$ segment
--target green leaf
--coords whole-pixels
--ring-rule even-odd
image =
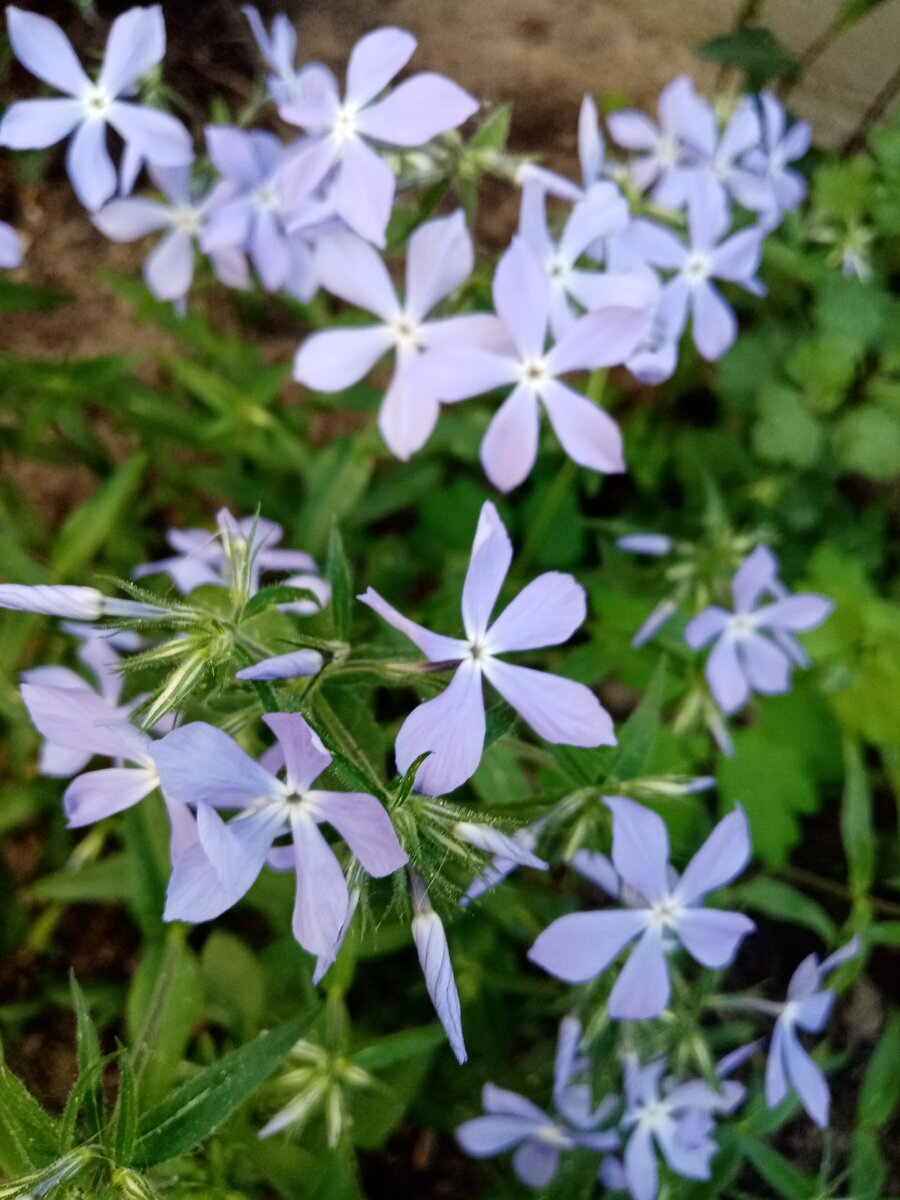
[[[351,1061],[357,1066],[369,1072],[375,1073],[404,1060],[408,1057],[426,1054],[443,1043],[445,1036],[441,1027],[437,1023],[386,1036],[352,1054]]]
[[[88,1009],[84,995],[76,980],[74,972],[70,972],[70,989],[76,1020],[76,1044],[79,1079],[86,1081],[83,1108],[86,1121],[92,1134],[99,1134],[104,1124],[104,1107],[101,1070],[101,1055],[98,1035]]]
[[[817,1184],[815,1179],[794,1167],[781,1155],[770,1146],[732,1130],[731,1136],[736,1138],[745,1156],[752,1164],[763,1179],[781,1196],[789,1200],[806,1200],[816,1194]]]
[[[29,895],[39,901],[60,903],[125,901],[130,897],[132,881],[129,856],[123,852],[117,852],[97,861],[89,863],[77,870],[60,871],[38,880],[28,888]]]
[[[762,391],[759,398],[759,418],[752,431],[754,449],[761,459],[774,463],[782,463],[802,469],[810,468],[819,460],[824,444],[823,433],[819,421],[807,408],[801,395],[792,387],[777,383]]]
[[[849,413],[834,427],[833,444],[839,461],[845,470],[857,472],[871,479],[885,482],[900,476],[900,421],[892,414],[872,404]]]
[[[18,1176],[47,1166],[56,1159],[59,1133],[58,1125],[42,1108],[17,1077],[0,1061],[0,1168],[10,1176]]]
[[[69,299],[66,295],[49,289],[2,278],[0,282],[0,313],[23,311],[33,311],[48,310],[58,307]]]
[[[873,883],[875,862],[875,845],[871,798],[866,770],[859,745],[854,740],[847,738],[844,746],[845,780],[841,809],[841,833],[849,870],[849,882],[854,898],[867,895]]]
[[[480,126],[472,136],[467,144],[469,149],[503,151],[507,144],[512,112],[512,107],[508,104],[504,104],[497,107]]]
[[[501,700],[491,704],[486,711],[486,728],[484,745],[486,749],[491,746],[503,736],[513,729],[517,720],[517,714],[511,706]]]
[[[747,906],[777,920],[803,925],[817,933],[825,943],[830,943],[836,935],[836,926],[821,905],[787,883],[765,876],[760,876],[747,882],[736,886],[733,891]]]
[[[115,471],[88,500],[73,511],[62,526],[55,540],[51,555],[53,570],[59,577],[66,578],[84,569],[92,560],[131,508],[141,483],[148,459],[145,452],[134,455]]]
[[[848,0],[832,21],[831,27],[834,32],[840,32],[854,25],[870,12],[881,6],[886,0]]]
[[[143,1168],[150,1167],[186,1153],[207,1138],[277,1067],[291,1048],[304,1034],[317,1014],[311,1013],[294,1018],[273,1031],[261,1035],[252,1042],[232,1051],[176,1089],[141,1119],[134,1163]]]
[[[854,1200],[882,1200],[885,1194],[884,1189],[888,1174],[888,1168],[876,1135],[869,1128],[860,1128],[853,1131],[851,1138],[849,1162],[850,1192]]]
[[[639,777],[646,772],[651,761],[661,718],[662,706],[664,697],[666,664],[664,658],[657,667],[641,700],[620,731],[618,743],[609,766],[609,775],[617,780],[624,781]]]
[[[242,1041],[258,1030],[265,1004],[265,982],[262,970],[256,957],[241,939],[220,930],[214,930],[204,944],[200,960],[201,978],[209,1001],[209,1017],[236,1031]]]
[[[729,34],[707,41],[697,48],[697,55],[705,60],[744,71],[749,91],[758,92],[769,80],[787,77],[795,72],[799,64],[797,59],[783,43],[767,28],[744,26]]]
[[[318,453],[307,482],[307,499],[300,513],[299,526],[304,532],[303,543],[315,556],[326,546],[334,520],[340,521],[354,510],[366,489],[373,470],[373,458],[361,438],[337,440]]]
[[[110,1128],[108,1141],[114,1163],[120,1166],[130,1166],[136,1141],[138,1125],[138,1105],[137,1088],[130,1057],[125,1048],[120,1046],[118,1062],[119,1070],[119,1090]]]
[[[858,1105],[858,1122],[873,1129],[880,1129],[888,1122],[900,1102],[900,1013],[895,1012],[891,1017],[871,1057],[860,1089]]]
[[[353,594],[351,574],[338,525],[334,520],[329,537],[326,560],[326,576],[331,586],[332,595],[331,608],[336,637],[341,641],[348,642],[351,625],[351,609]]]
[[[313,592],[308,589],[282,584],[278,584],[262,588],[251,597],[243,608],[242,615],[244,619],[249,619],[274,606],[280,604],[296,602],[300,600],[312,600],[319,604],[319,598]]]

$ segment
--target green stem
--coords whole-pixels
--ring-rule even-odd
[[[386,798],[386,790],[379,780],[377,770],[334,711],[327,699],[319,691],[315,700],[315,715],[330,738],[340,751],[356,768],[365,779],[371,793],[384,801]]]

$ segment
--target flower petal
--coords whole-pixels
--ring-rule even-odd
[[[784,1065],[788,1077],[803,1107],[816,1124],[821,1128],[827,1128],[830,1103],[830,1094],[824,1074],[820,1068],[800,1044],[793,1029],[787,1024],[783,1031]]]
[[[577,370],[594,370],[622,363],[633,353],[650,329],[655,289],[649,286],[642,277],[636,276],[633,282],[633,296],[629,296],[622,286],[620,302],[588,313],[578,319],[548,355],[548,368],[554,376]],[[637,302],[632,306],[624,302],[631,297]]]
[[[648,926],[627,960],[610,994],[608,1005],[609,1016],[616,1019],[643,1020],[656,1018],[663,1012],[668,1004],[671,990],[661,929],[656,926]]]
[[[627,1185],[633,1200],[656,1200],[659,1188],[656,1154],[650,1129],[646,1123],[638,1123],[625,1146],[624,1159],[624,1171]]]
[[[109,768],[84,773],[73,780],[63,796],[63,805],[69,828],[75,828],[85,826],[131,807],[148,795],[159,785],[156,772],[151,769],[139,768]]]
[[[147,258],[144,267],[144,277],[149,289],[159,300],[177,301],[187,296],[193,279],[194,267],[194,241],[188,232],[176,229],[163,238]]]
[[[570,638],[586,618],[586,598],[584,590],[572,575],[553,571],[542,574],[526,586],[502,612],[489,629],[489,644],[492,653],[527,650],[562,644]]]
[[[770,548],[764,544],[759,544],[743,562],[736,572],[732,582],[732,593],[736,612],[746,613],[752,611],[765,591],[772,592],[778,580],[778,563]]]
[[[506,326],[519,353],[523,358],[540,359],[543,355],[549,317],[550,291],[548,279],[541,263],[534,252],[521,237],[515,236],[510,247],[502,256],[495,271],[492,290],[496,311]]]
[[[67,168],[71,183],[81,203],[90,211],[96,211],[115,193],[117,185],[117,175],[108,151],[106,142],[107,126],[103,120],[88,120],[79,126],[70,141],[67,153]]]
[[[530,1188],[538,1189],[547,1185],[556,1173],[559,1163],[560,1151],[559,1146],[542,1141],[526,1140],[516,1150],[513,1157],[513,1170],[520,1180]]]
[[[727,611],[718,606],[713,605],[705,609],[688,623],[684,632],[685,640],[690,648],[696,650],[701,649],[714,638],[722,634],[729,622],[729,615]]]
[[[738,643],[738,650],[743,670],[750,686],[753,691],[764,694],[779,694],[788,691],[790,685],[791,661],[784,651],[777,647],[765,637],[751,633],[741,638]]]
[[[761,609],[756,616],[760,625],[770,628],[797,631],[805,631],[815,628],[827,620],[834,608],[834,602],[827,597],[813,594],[797,594],[774,602]]]
[[[190,134],[181,122],[170,114],[141,105],[116,100],[109,108],[108,117],[109,122],[129,145],[149,162],[164,167],[176,167],[185,165],[193,161],[194,155]]]
[[[71,687],[48,686],[44,684],[22,683],[21,696],[33,723],[40,733],[52,743],[68,748],[112,758],[144,758],[151,746],[150,740],[129,724],[122,711],[88,688],[78,689],[77,703],[73,703]]]
[[[460,786],[475,773],[483,755],[485,730],[485,714],[480,670],[470,661],[462,662],[446,690],[436,697],[421,704],[408,715],[396,738],[395,753],[398,770],[404,774],[421,754],[430,752],[416,774],[416,789],[432,796],[439,796]]]
[[[683,903],[691,905],[702,899],[705,895],[733,881],[746,867],[751,855],[751,846],[748,820],[742,808],[739,806],[719,821],[706,840],[689,861],[679,881],[676,894]]]
[[[738,283],[745,283],[754,277],[760,265],[764,235],[757,227],[743,230],[729,238],[714,250],[711,256],[711,273],[717,278]]]
[[[607,911],[572,913],[557,919],[540,934],[528,952],[528,958],[549,973],[569,983],[581,983],[596,977],[608,967],[628,943],[647,927],[647,913],[632,909],[617,909]]]
[[[481,639],[487,630],[491,615],[512,561],[512,544],[494,505],[485,501],[480,513],[462,593],[462,616],[467,637],[473,642]]]
[[[83,120],[84,112],[80,101],[64,99],[40,99],[15,102],[8,108],[0,122],[0,144],[14,150],[46,148],[66,137]]]
[[[403,615],[387,602],[374,590],[370,588],[364,594],[357,596],[358,600],[365,604],[411,641],[433,662],[458,661],[465,657],[467,653],[466,643],[460,640],[433,633]]]
[[[756,928],[754,922],[742,914],[714,909],[690,908],[680,913],[675,922],[674,929],[686,950],[705,967],[716,969],[726,966],[732,961],[742,939]]]
[[[667,830],[664,822],[658,814],[632,800],[622,797],[604,797],[604,802],[613,815],[612,861],[618,874],[648,905],[660,904],[669,896],[668,870],[670,849]]]
[[[82,68],[66,35],[57,23],[44,16],[10,6],[6,9],[9,38],[14,54],[28,71],[44,82],[70,95],[79,95],[90,86],[90,81]]]
[[[643,113],[635,110],[620,110],[607,115],[607,124],[612,138],[619,145],[627,149],[638,150],[654,150],[659,140],[659,132],[652,120]]]
[[[400,308],[390,276],[380,255],[369,243],[350,231],[342,231],[322,236],[316,244],[316,270],[322,287],[352,305],[373,313],[387,322],[399,313]]]
[[[161,7],[154,5],[146,8],[135,7],[117,16],[110,29],[98,83],[110,96],[120,96],[164,57],[166,45],[165,27]]]
[[[398,353],[398,363],[393,377],[385,392],[379,411],[378,426],[385,443],[395,456],[405,462],[424,445],[432,433],[440,412],[439,402],[430,391],[419,383],[407,364],[402,364]]]
[[[393,337],[383,324],[358,328],[340,328],[314,333],[301,344],[294,358],[293,377],[312,391],[339,392],[364,377],[393,344]]]
[[[581,466],[607,474],[625,472],[622,435],[617,423],[607,412],[592,401],[553,379],[542,388],[542,401],[553,429],[567,455]]]
[[[327,955],[338,938],[348,915],[350,902],[347,884],[339,862],[323,837],[314,820],[298,811],[291,811],[291,823],[295,852],[297,887],[292,926],[295,937],[303,948],[316,955]]]
[[[345,144],[341,160],[329,197],[337,215],[343,219],[350,228],[367,240],[378,246],[384,246],[386,230],[395,194],[395,178],[389,166],[363,140],[355,139]]]
[[[92,217],[92,223],[107,238],[120,242],[129,242],[143,237],[150,233],[167,227],[170,222],[170,214],[166,206],[158,202],[141,198],[116,200],[111,201]]]
[[[767,1106],[772,1109],[787,1097],[789,1088],[784,1066],[784,1034],[785,1028],[784,1021],[779,1017],[773,1028],[765,1074],[765,1094]]]
[[[436,913],[429,911],[417,913],[412,920],[412,934],[430,998],[448,1038],[451,1047],[460,1065],[467,1059],[462,1030],[460,1002],[444,927]]]
[[[262,719],[275,735],[284,754],[287,786],[291,792],[304,792],[317,777],[331,765],[332,759],[316,733],[299,713],[267,713]]]
[[[451,215],[429,221],[418,227],[409,239],[406,262],[406,311],[414,321],[419,322],[443,299],[462,285],[471,273],[474,265],[474,253],[471,239],[462,210],[457,210]]]
[[[419,146],[439,135],[464,123],[479,107],[478,102],[456,83],[436,73],[422,72],[403,82],[382,100],[360,112],[356,119],[356,127],[365,136],[393,146],[412,147]]]
[[[365,793],[315,791],[309,794],[317,820],[325,820],[336,829],[367,872],[374,877],[382,877],[393,873],[408,862],[408,856],[401,846],[389,816],[382,804],[374,797]]]
[[[532,389],[520,384],[510,394],[493,416],[481,443],[480,456],[483,467],[492,484],[506,494],[523,482],[531,472],[537,455],[539,427],[539,414],[537,398]]]
[[[416,49],[417,41],[408,31],[393,27],[383,27],[364,36],[355,45],[348,60],[346,95],[347,101],[358,107],[365,105],[383,90],[409,60]]]
[[[282,796],[285,786],[255,762],[224,732],[204,722],[195,722],[175,729],[152,746],[163,789],[174,799],[190,804],[231,807],[243,807],[263,798]]]
[[[709,361],[713,361],[721,357],[735,341],[737,334],[737,320],[732,310],[712,283],[704,281],[697,285],[691,293],[692,330],[694,342],[701,355]]]
[[[739,659],[735,641],[727,634],[719,637],[706,662],[705,672],[710,689],[716,701],[726,714],[734,713],[745,704],[750,694],[750,689]]]
[[[511,1115],[492,1114],[468,1120],[456,1128],[455,1135],[458,1143],[465,1153],[476,1158],[490,1157],[508,1150],[517,1145],[535,1130],[535,1122],[527,1117]]]
[[[547,741],[576,746],[614,745],[616,741],[611,718],[590,689],[581,683],[542,671],[510,664],[490,657],[484,664],[484,673],[494,687],[537,733]]]
[[[441,343],[421,355],[412,368],[416,381],[421,380],[422,386],[431,388],[442,402],[453,403],[488,392],[515,381],[518,373],[515,360],[507,354],[460,340]],[[437,322],[424,327],[429,331],[434,331]],[[466,330],[457,330],[465,335]]]
[[[104,612],[104,595],[96,588],[68,585],[34,585],[0,584],[0,608],[87,621],[97,620]]]
[[[235,677],[243,681],[264,681],[314,676],[321,670],[323,663],[322,655],[317,651],[310,649],[300,649],[262,660],[253,665],[237,671]]]

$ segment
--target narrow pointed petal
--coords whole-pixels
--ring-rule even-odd
[[[462,663],[444,692],[414,709],[406,719],[397,736],[395,753],[398,770],[404,774],[420,755],[431,752],[417,772],[415,783],[417,790],[432,796],[438,796],[456,789],[474,774],[483,755],[485,730],[485,714],[480,670],[468,660]]]
[[[224,732],[204,722],[194,722],[176,729],[154,744],[154,755],[163,788],[172,798],[190,804],[232,807],[244,807],[256,800],[281,795],[284,789],[282,784],[253,760]]]
[[[539,412],[537,398],[533,390],[520,384],[510,394],[493,416],[481,444],[480,454],[481,462],[491,483],[503,493],[507,493],[522,483],[531,472],[537,455],[539,428]]]
[[[343,231],[321,236],[316,245],[316,270],[322,287],[352,305],[370,312],[387,322],[397,315],[400,309],[392,281],[382,258],[370,244],[352,232]]]
[[[293,792],[304,792],[317,777],[331,765],[332,759],[316,733],[299,713],[268,713],[262,719],[275,735],[283,752],[286,769],[287,788]]]
[[[619,909],[606,911],[573,913],[557,919],[540,934],[527,954],[529,959],[549,973],[569,983],[582,983],[597,976],[608,967],[628,943],[644,931],[648,920],[647,912],[631,909]]]
[[[9,39],[14,54],[28,71],[44,82],[69,95],[79,95],[90,86],[90,81],[81,66],[68,38],[57,23],[44,16],[9,6],[6,11]]]
[[[677,889],[677,895],[682,902],[689,905],[695,904],[707,894],[733,881],[743,871],[750,859],[751,849],[749,826],[746,815],[741,807],[737,807],[717,824],[701,847],[690,860],[681,877]]]
[[[339,168],[329,197],[337,213],[351,229],[367,240],[380,247],[385,245],[385,234],[394,198],[395,180],[390,167],[362,140],[357,139],[347,143],[343,152]]]
[[[235,678],[245,681],[264,681],[314,676],[321,670],[323,663],[322,655],[317,651],[309,649],[301,649],[262,660],[251,666],[235,672]]]
[[[462,612],[465,631],[471,642],[481,639],[486,631],[495,605],[512,560],[512,544],[493,503],[487,502],[482,507],[473,543],[471,557],[462,592]]]
[[[650,926],[645,931],[632,951],[610,994],[608,1005],[609,1015],[615,1019],[644,1020],[656,1018],[666,1009],[670,996],[670,982],[661,931],[658,927]]]
[[[154,770],[145,768],[109,768],[84,773],[72,781],[63,797],[63,806],[69,828],[83,827],[131,807],[148,795],[157,787],[159,781]]]
[[[497,659],[489,659],[484,666],[485,675],[494,687],[537,733],[547,741],[575,746],[614,745],[616,741],[611,718],[590,689],[581,683],[542,671],[510,664]]]
[[[80,125],[69,143],[67,154],[67,168],[71,183],[81,203],[90,211],[96,211],[113,195],[117,187],[117,175],[107,148],[107,126],[103,120],[89,120]]]
[[[14,150],[47,148],[69,135],[82,121],[84,114],[82,105],[77,100],[57,99],[41,99],[16,102],[7,109],[0,123],[0,145]]]
[[[531,180],[523,185],[520,207],[519,234],[534,252],[542,259],[553,253],[554,245],[548,229],[546,211],[546,191],[539,181]]]
[[[578,129],[578,151],[584,187],[588,187],[601,176],[605,155],[603,139],[599,127],[599,119],[596,106],[592,96],[587,94],[583,97],[579,112]]]
[[[820,1068],[800,1044],[792,1028],[786,1026],[784,1030],[784,1063],[787,1075],[803,1107],[816,1124],[823,1129],[827,1127],[830,1103],[830,1094],[824,1074]]]
[[[364,36],[354,46],[348,62],[346,96],[347,100],[357,106],[365,105],[381,92],[407,63],[416,49],[417,41],[410,32],[394,27],[383,27]]]
[[[722,968],[732,961],[742,940],[756,928],[754,922],[742,914],[714,909],[688,908],[680,914],[675,923],[676,933],[687,951],[704,966],[715,969]]]
[[[780,1017],[775,1023],[772,1033],[765,1073],[765,1094],[767,1106],[773,1108],[782,1102],[788,1095],[789,1087],[784,1067],[784,1022]]]
[[[364,594],[357,596],[358,600],[365,604],[416,645],[431,662],[459,661],[466,656],[467,649],[466,643],[460,640],[433,633],[403,615],[386,602],[374,589],[370,588]]]
[[[734,713],[747,702],[750,694],[750,688],[741,666],[734,640],[726,634],[718,639],[706,662],[705,673],[712,693],[716,701],[726,714]]]
[[[392,146],[413,147],[422,145],[437,136],[464,123],[479,107],[478,102],[456,83],[436,73],[422,72],[403,82],[383,99],[360,112],[356,120],[357,129],[365,136]]]
[[[394,343],[389,330],[383,324],[359,328],[337,328],[314,333],[301,344],[294,359],[293,377],[312,391],[331,392],[340,391],[363,378]]]
[[[445,931],[441,919],[432,911],[417,914],[412,920],[412,933],[429,996],[447,1036],[452,1050],[459,1063],[464,1063],[467,1058],[461,1023],[461,1008]]]
[[[604,798],[604,802],[613,815],[612,861],[619,876],[650,905],[662,903],[669,895],[668,875],[669,853],[669,841],[665,823],[657,813],[627,798],[614,796]]]
[[[406,309],[413,320],[420,321],[443,299],[462,285],[471,273],[474,265],[474,251],[463,211],[457,210],[449,216],[426,222],[413,232],[408,244],[406,268]]]
[[[576,463],[586,468],[607,474],[625,472],[622,434],[615,420],[603,409],[583,395],[554,380],[546,384],[542,392],[543,404],[555,433],[567,455]]]
[[[144,8],[138,7],[130,9],[116,18],[110,29],[99,84],[112,96],[119,96],[126,91],[164,57],[166,44],[165,29],[161,6],[155,5]]]
[[[586,598],[584,590],[571,575],[554,571],[545,573],[529,583],[501,613],[489,629],[489,643],[492,653],[529,650],[562,644],[569,640],[586,618]]]
[[[543,356],[549,316],[550,290],[547,276],[536,254],[521,237],[515,236],[511,246],[502,256],[494,274],[493,295],[496,311],[506,326],[521,357],[537,359]]]
[[[459,822],[454,827],[454,833],[462,840],[475,847],[516,865],[546,871],[548,864],[533,854],[527,843],[490,826],[477,824],[470,822]]]
[[[374,877],[382,877],[393,873],[408,862],[408,856],[401,846],[387,812],[376,798],[369,794],[316,791],[310,794],[317,820],[325,820],[336,829],[367,872]]]
[[[292,926],[295,937],[303,948],[316,955],[328,955],[339,936],[349,912],[349,894],[344,874],[336,857],[311,818],[300,813],[292,813],[291,821],[295,851],[297,887]]]

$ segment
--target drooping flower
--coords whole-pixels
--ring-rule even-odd
[[[71,585],[34,585],[0,584],[0,608],[60,617],[80,621],[97,621],[103,616],[120,616],[129,618],[158,617],[166,615],[166,610],[154,605],[104,595],[97,588]]]
[[[636,1058],[629,1056],[624,1065],[626,1108],[621,1121],[622,1132],[629,1132],[622,1163],[608,1158],[601,1169],[601,1181],[613,1189],[627,1188],[635,1200],[656,1200],[659,1189],[657,1147],[671,1169],[684,1178],[702,1180],[710,1179],[710,1163],[719,1148],[711,1136],[715,1126],[714,1115],[733,1111],[742,1100],[746,1089],[734,1081],[723,1081],[720,1090],[701,1080],[678,1081],[674,1079],[661,1080],[667,1066],[663,1058],[641,1066]]]
[[[756,225],[726,237],[731,222],[727,202],[721,189],[707,178],[700,178],[691,189],[687,206],[689,243],[685,245],[674,233],[656,222],[643,218],[634,220],[627,235],[632,246],[651,266],[676,273],[663,285],[662,299],[670,307],[670,318],[679,338],[691,313],[693,341],[702,356],[710,361],[719,358],[733,343],[737,334],[737,322],[733,312],[711,280],[722,280],[738,284],[755,294],[762,294],[764,287],[755,276],[761,260],[764,231]]]
[[[119,242],[132,242],[155,232],[166,231],[145,262],[143,272],[148,288],[158,299],[179,303],[186,299],[193,280],[195,249],[210,215],[226,198],[230,190],[227,184],[215,185],[203,195],[196,195],[192,188],[192,172],[189,166],[165,169],[150,166],[150,175],[169,202],[143,197],[130,197],[111,200],[92,217],[93,224],[109,239]],[[244,256],[229,249],[223,249],[209,254],[214,271],[221,281],[231,287],[247,287],[249,283]]]
[[[411,883],[413,914],[411,932],[428,993],[457,1061],[462,1065],[467,1059],[462,1027],[461,1006],[444,925],[432,906],[421,875],[416,871],[411,871]]]
[[[368,33],[356,44],[349,58],[345,96],[342,101],[337,81],[329,70],[320,67],[315,86],[306,96],[280,106],[283,119],[306,130],[311,140],[294,153],[283,174],[285,189],[296,202],[312,192],[329,176],[328,199],[336,212],[358,235],[382,247],[396,187],[393,172],[372,146],[416,147],[465,122],[476,110],[479,104],[457,84],[430,71],[410,77],[381,99],[376,99],[411,57],[418,43],[408,31],[387,27]]]
[[[61,91],[67,98],[26,100],[13,103],[0,121],[0,144],[13,149],[38,149],[48,147],[74,133],[67,155],[68,173],[79,200],[93,212],[115,193],[118,178],[107,148],[107,124],[121,136],[132,154],[162,167],[180,167],[194,159],[190,136],[182,124],[171,115],[120,98],[131,94],[137,80],[161,60],[165,51],[165,31],[161,8],[157,5],[146,8],[133,8],[117,17],[110,30],[103,65],[95,83],[85,74],[63,30],[51,19],[10,6],[6,9],[9,35],[15,57],[35,76]]]
[[[154,747],[164,793],[196,807],[198,843],[175,861],[168,891],[165,915],[167,920],[206,921],[220,914],[241,899],[259,874],[276,839],[288,831],[292,837],[297,889],[292,928],[299,943],[313,954],[328,954],[337,940],[348,914],[349,894],[343,870],[318,827],[323,821],[336,828],[365,869],[374,876],[389,875],[407,862],[385,808],[370,794],[312,790],[310,785],[333,761],[315,733],[298,713],[276,713],[263,716],[281,746],[287,773],[284,781],[248,756],[227,734],[203,722],[192,723],[172,731]],[[218,815],[217,808],[238,808],[240,813],[227,823]]]
[[[858,937],[853,937],[847,944],[820,963],[816,954],[809,955],[796,969],[788,985],[786,1003],[777,1006],[779,1010],[773,1030],[765,1078],[766,1101],[769,1107],[775,1107],[793,1090],[811,1118],[822,1128],[827,1127],[830,1102],[829,1089],[823,1072],[799,1042],[797,1029],[812,1033],[821,1033],[829,1017],[835,997],[834,991],[822,987],[824,978],[833,970],[859,953],[860,945]]]
[[[474,773],[483,754],[486,722],[481,677],[485,678],[540,736],[551,742],[587,746],[616,743],[611,719],[589,688],[577,682],[503,661],[496,655],[560,644],[567,640],[586,617],[585,592],[571,575],[548,571],[527,585],[492,623],[491,616],[512,559],[512,545],[494,506],[488,502],[482,507],[462,596],[462,611],[466,640],[434,634],[399,613],[371,588],[358,598],[417,645],[431,662],[459,666],[444,693],[420,705],[408,716],[397,737],[395,749],[398,770],[404,774],[419,756],[430,753],[417,772],[415,787],[433,796],[458,788]]]
[[[340,391],[361,379],[384,354],[394,350],[396,366],[379,411],[379,428],[389,449],[404,461],[423,446],[433,429],[440,409],[434,386],[423,372],[413,378],[409,368],[427,348],[461,340],[488,348],[502,347],[505,340],[499,321],[488,314],[473,314],[426,320],[432,309],[466,280],[473,269],[474,253],[462,210],[423,224],[410,237],[407,255],[405,299],[399,300],[382,258],[372,246],[349,231],[321,237],[317,248],[316,271],[323,288],[382,319],[380,324],[315,332],[302,343],[294,361],[294,378],[311,389],[325,392]]]
[[[590,857],[596,881],[627,907],[569,914],[556,920],[535,940],[528,957],[548,972],[568,982],[583,982],[603,972],[626,946],[638,939],[612,990],[608,1004],[609,1015],[617,1019],[643,1020],[658,1017],[668,1005],[671,990],[666,955],[679,943],[704,967],[719,968],[731,961],[741,940],[756,927],[744,914],[702,907],[707,894],[731,881],[743,870],[750,856],[748,822],[740,807],[721,820],[678,878],[669,867],[669,844],[665,822],[655,813],[624,797],[604,798],[613,815],[612,863],[597,854]]]
[[[531,471],[537,455],[540,407],[544,408],[565,453],[578,464],[607,474],[625,471],[620,430],[611,416],[558,378],[573,371],[592,370],[623,362],[638,344],[649,323],[653,296],[645,280],[635,277],[616,289],[614,297],[605,296],[602,306],[579,318],[550,350],[545,349],[551,306],[551,286],[539,259],[519,236],[498,263],[493,282],[494,305],[508,335],[510,350],[500,352],[463,343],[436,348],[424,354],[414,368],[416,379],[435,380],[440,400],[451,403],[511,385],[513,389],[493,417],[481,445],[481,460],[490,481],[504,493],[521,484]]]
[[[739,568],[732,582],[734,609],[731,613],[717,605],[710,606],[690,621],[685,630],[685,640],[692,649],[699,650],[715,639],[715,644],[706,662],[706,677],[715,700],[725,713],[734,713],[746,703],[752,692],[767,694],[783,693],[789,690],[792,665],[807,666],[809,660],[793,634],[816,628],[828,618],[834,606],[828,597],[815,594],[790,595],[777,580],[777,563],[768,547],[759,545]],[[779,597],[759,608],[760,600],[767,592]]]
[[[22,248],[18,233],[8,223],[0,221],[0,268],[7,269],[18,267],[22,261]]]
[[[557,1115],[553,1117],[522,1096],[489,1083],[483,1087],[482,1098],[485,1115],[465,1122],[456,1129],[456,1138],[463,1150],[472,1157],[490,1157],[514,1148],[513,1169],[525,1186],[537,1189],[546,1186],[557,1172],[562,1152],[575,1148],[606,1151],[617,1148],[619,1140],[616,1131],[597,1127],[607,1122],[618,1101],[609,1097],[592,1111],[589,1084],[572,1085],[571,1078],[584,1070],[587,1063],[576,1055],[580,1032],[579,1022],[566,1017],[561,1024],[555,1065],[554,1100]]]

